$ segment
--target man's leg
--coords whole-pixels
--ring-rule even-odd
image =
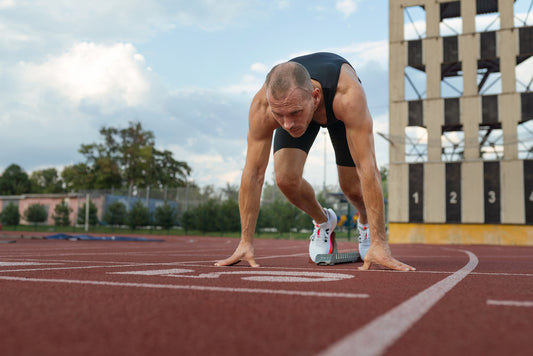
[[[307,157],[307,153],[299,149],[293,148],[284,148],[275,152],[274,157],[274,162],[276,178],[276,182],[279,188],[291,203],[309,215],[316,222],[320,224],[327,221],[328,219],[323,209],[316,199],[314,191],[312,187],[303,177],[303,171],[305,163]]]
[[[368,222],[367,216],[362,193],[361,186],[359,178],[356,167],[337,166],[338,170],[338,174],[340,187],[347,199],[352,203],[359,213],[359,217],[358,221],[363,224],[367,224]]]
[[[339,181],[341,189],[349,201],[354,205],[358,212],[359,216],[357,223],[357,227],[359,234],[358,238],[359,242],[358,248],[361,259],[365,259],[367,253],[370,247],[371,243],[367,214],[362,193],[361,185],[356,167],[338,166]]]
[[[330,254],[335,252],[336,248],[334,237],[334,231],[337,224],[337,217],[334,211],[330,209],[324,210],[316,199],[314,191],[312,187],[303,177],[303,169],[307,155],[305,151],[293,148],[285,148],[277,151],[274,155],[276,178],[277,185],[290,202],[313,218],[314,232],[310,237],[309,250],[310,260],[314,262],[319,254]]]
[[[357,208],[360,213],[359,222],[363,224],[368,224],[368,219],[367,214],[362,193],[360,180],[355,167],[350,167],[338,166],[339,178],[339,182],[344,193],[351,203]],[[371,242],[365,255],[364,260],[364,265],[358,268],[361,270],[368,270],[372,264],[376,263],[392,269],[407,271],[416,269],[395,259],[391,254],[390,247],[385,239],[381,240],[378,238],[370,236]],[[361,242],[360,247],[361,250]]]

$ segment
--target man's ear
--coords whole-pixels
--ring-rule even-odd
[[[314,107],[315,111],[318,107],[320,100],[320,89],[316,88],[315,87],[312,93]]]

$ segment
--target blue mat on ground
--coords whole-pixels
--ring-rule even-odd
[[[78,235],[60,234],[53,234],[55,235],[46,236],[45,239],[61,240],[82,241],[132,241],[155,242],[161,242],[166,240],[158,239],[150,239],[142,237],[135,237],[113,236],[94,236],[83,234]]]

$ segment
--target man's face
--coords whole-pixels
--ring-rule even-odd
[[[304,134],[313,117],[315,110],[315,103],[316,101],[312,92],[299,88],[294,88],[288,95],[281,99],[276,99],[272,97],[269,97],[270,108],[274,118],[281,126],[285,130],[293,137],[299,137]]]

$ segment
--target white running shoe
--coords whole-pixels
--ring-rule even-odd
[[[313,219],[314,229],[314,233],[310,236],[309,253],[310,259],[314,262],[318,254],[330,254],[334,253],[336,249],[336,245],[334,235],[334,230],[337,224],[337,217],[335,212],[331,209],[323,209],[328,217],[328,221],[321,224],[317,224]]]
[[[358,241],[359,239],[359,251],[361,259],[364,260],[365,256],[367,252],[370,247],[371,242],[370,235],[369,226],[368,224],[364,224],[358,223],[357,226],[359,234]]]

